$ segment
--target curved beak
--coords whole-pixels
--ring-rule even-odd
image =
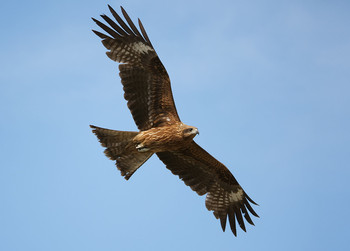
[[[195,134],[198,135],[199,135],[199,131],[196,127],[196,131]]]

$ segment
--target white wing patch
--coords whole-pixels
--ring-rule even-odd
[[[238,189],[238,191],[236,192],[232,192],[229,194],[229,198],[230,202],[231,202],[235,201],[233,202],[241,201],[243,198],[243,191],[242,189]]]
[[[151,47],[147,45],[142,42],[136,42],[128,44],[122,43],[114,43],[114,40],[103,40],[103,44],[104,44],[106,48],[110,50],[106,52],[107,56],[111,59],[118,62],[123,63],[141,63],[142,57],[144,55],[150,52],[154,52],[154,51]]]
[[[134,51],[139,53],[144,54],[148,53],[150,51],[154,51],[150,46],[146,45],[145,44],[141,42],[139,42],[132,44],[132,46]]]
[[[237,187],[237,189],[233,189],[236,191],[228,191],[226,190],[216,183],[211,187],[211,191],[207,194],[206,201],[206,206],[208,210],[219,211],[226,211],[229,206],[230,205],[242,201],[244,197],[244,192],[242,188],[241,187]]]

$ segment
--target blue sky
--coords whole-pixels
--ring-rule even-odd
[[[0,250],[345,250],[348,246],[349,207],[350,115],[350,28],[350,1],[171,1],[61,1],[15,1],[3,3],[0,18],[1,41],[0,76],[0,153]],[[97,28],[90,18],[108,12],[107,3],[117,8],[122,4],[133,19],[141,18],[150,38],[170,76],[178,112],[185,123],[198,127],[201,133],[195,140],[229,168],[246,191],[260,206],[255,208],[261,218],[254,220],[256,227],[249,226],[246,233],[240,230],[236,239],[229,230],[222,234],[219,222],[206,210],[203,197],[198,196],[175,176],[154,156],[127,181],[122,178],[112,162],[103,155],[103,150],[90,130],[89,124],[121,130],[137,130],[124,100],[116,64],[107,58],[99,39],[90,31]]]

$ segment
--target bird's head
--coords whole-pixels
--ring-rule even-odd
[[[193,139],[198,133],[199,135],[199,132],[197,128],[192,126],[184,125],[183,124],[182,133],[184,138],[186,138]]]

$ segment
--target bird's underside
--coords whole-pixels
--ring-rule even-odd
[[[232,231],[236,236],[236,220],[242,229],[246,231],[244,219],[254,226],[249,214],[259,217],[249,203],[256,204],[245,192],[228,169],[193,141],[194,137],[198,134],[198,129],[181,122],[176,110],[172,94],[169,76],[154,49],[140,20],[139,21],[140,32],[135,26],[123,8],[121,10],[127,23],[109,6],[111,12],[116,22],[105,15],[100,15],[108,25],[93,19],[107,34],[96,31],[93,32],[102,39],[102,43],[107,49],[107,56],[111,59],[120,63],[119,67],[121,80],[125,94],[124,95],[139,132],[118,131],[92,126],[94,132],[105,149],[106,156],[115,161],[117,167],[125,178],[129,179],[136,170],[155,153],[171,172],[176,175],[200,195],[207,194],[205,203],[208,210],[213,211],[215,217],[220,220],[223,231],[225,231],[227,217]]]

